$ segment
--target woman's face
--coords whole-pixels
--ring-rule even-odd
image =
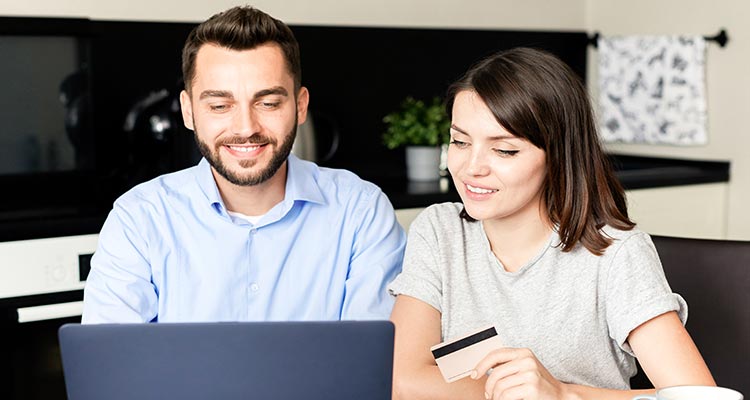
[[[457,94],[452,111],[451,140],[448,153],[448,167],[467,212],[473,219],[524,223],[530,218],[539,220],[542,204],[541,192],[546,173],[545,152],[524,139],[514,136],[503,128],[496,120],[482,99],[474,91],[462,91]],[[546,218],[546,210],[542,217]]]

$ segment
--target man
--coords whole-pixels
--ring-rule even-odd
[[[196,166],[138,185],[118,199],[104,225],[85,288],[83,323],[113,322],[286,320],[387,319],[393,304],[384,288],[400,270],[406,236],[396,221],[392,206],[380,189],[346,171],[322,168],[289,154],[299,125],[305,121],[310,93],[302,86],[298,44],[287,25],[252,7],[236,7],[213,16],[190,33],[183,50],[183,73],[186,86],[180,97],[184,124],[192,130],[204,159]]]

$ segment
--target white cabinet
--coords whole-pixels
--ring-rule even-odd
[[[642,230],[651,234],[684,237],[719,239],[725,239],[727,234],[727,217],[728,183],[711,183],[707,184],[686,185],[644,189],[630,190],[626,192],[627,196],[629,216],[638,226]]]
[[[408,229],[411,223],[416,217],[424,208],[422,207],[415,208],[409,208],[399,209],[395,210],[396,217],[400,225],[408,232]]]
[[[710,183],[706,184],[687,185],[640,189],[626,191],[629,214],[632,220],[637,223],[640,229],[651,234],[670,236],[717,239],[725,239],[727,235],[727,217],[728,183]],[[413,220],[424,208],[396,209],[396,216],[399,223],[408,231],[409,226]]]

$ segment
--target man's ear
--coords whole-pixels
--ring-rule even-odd
[[[190,96],[184,89],[180,94],[180,100],[182,116],[185,127],[191,130],[194,130],[192,104]]]
[[[307,115],[307,110],[309,102],[309,92],[306,87],[301,87],[297,95],[297,122],[299,126],[306,121]]]

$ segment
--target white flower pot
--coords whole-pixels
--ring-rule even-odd
[[[410,181],[437,181],[440,177],[440,166],[441,148],[438,146],[408,146],[406,149],[406,154],[407,176]]]

